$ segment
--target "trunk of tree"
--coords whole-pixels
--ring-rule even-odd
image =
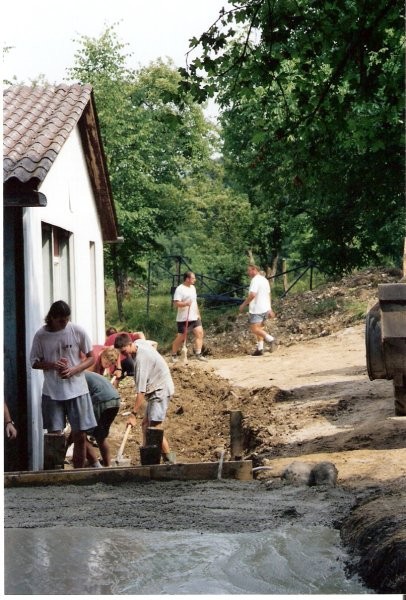
[[[115,286],[117,306],[118,316],[119,321],[122,322],[124,318],[123,311],[123,304],[125,289],[125,277],[120,268],[116,250],[115,246],[112,247],[113,269],[113,275]]]
[[[279,256],[277,253],[273,258],[271,262],[271,264],[266,267],[266,276],[270,281],[270,285],[273,286],[275,282],[275,280],[274,276],[276,275]],[[270,279],[269,278],[273,277]]]

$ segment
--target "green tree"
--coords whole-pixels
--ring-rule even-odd
[[[251,241],[263,260],[272,261],[278,253],[294,247],[302,257],[316,260],[325,270],[336,273],[382,260],[396,260],[401,252],[405,218],[404,197],[403,115],[404,99],[404,5],[398,0],[369,3],[362,0],[319,1],[299,0],[236,0],[231,10],[222,12],[211,28],[191,43],[192,50],[199,48],[199,54],[182,73],[185,87],[201,100],[216,93],[223,110],[224,151],[226,167],[231,181],[247,194],[260,225]]]
[[[125,242],[106,251],[106,263],[115,279],[120,317],[125,283],[128,273],[136,274],[142,272],[146,256],[163,250],[158,240],[165,234],[173,234],[184,214],[183,197],[186,180],[210,154],[210,127],[203,117],[202,110],[179,86],[181,76],[171,63],[158,60],[149,66],[137,71],[127,68],[128,55],[124,51],[125,45],[119,41],[114,26],[107,27],[99,38],[80,37],[80,46],[75,58],[75,66],[69,70],[70,77],[84,83],[92,83],[106,153],[113,194],[117,209],[120,230]]]
[[[252,226],[251,207],[245,194],[240,194],[225,184],[223,160],[219,156],[201,164],[201,168],[186,180],[184,200],[186,209],[184,217],[180,222],[176,237],[168,237],[163,241],[167,254],[181,256],[193,261],[193,267],[196,272],[208,274],[214,278],[226,282],[222,284],[211,282],[217,293],[224,292],[240,285],[246,270],[245,258],[249,250],[250,231]]]

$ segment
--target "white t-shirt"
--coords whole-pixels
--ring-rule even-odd
[[[134,378],[135,380],[136,391],[148,394],[156,390],[160,390],[165,389],[170,397],[174,394],[174,386],[169,367],[162,356],[144,340],[136,340],[137,351],[134,362],[135,370]]]
[[[199,318],[199,312],[197,302],[197,297],[196,290],[194,285],[187,286],[181,283],[176,289],[174,295],[173,300],[183,302],[189,300],[193,300],[189,311],[189,306],[178,307],[177,312],[177,316],[176,318],[177,322],[194,321]]]
[[[263,275],[257,274],[252,278],[251,283],[249,289],[249,293],[252,292],[256,294],[255,298],[249,303],[249,313],[254,314],[262,314],[268,312],[271,308],[270,289],[270,285],[268,280]]]
[[[80,352],[86,354],[92,350],[92,343],[89,336],[82,327],[68,322],[65,328],[59,331],[48,331],[45,326],[38,330],[33,339],[30,357],[30,361],[31,365],[38,361],[55,362],[64,356],[68,361],[69,365],[74,366],[80,363],[82,359]],[[67,400],[88,393],[88,388],[83,371],[67,379],[62,379],[55,369],[43,370],[44,380],[42,393],[49,396],[55,400]]]

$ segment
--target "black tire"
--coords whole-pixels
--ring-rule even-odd
[[[406,386],[394,386],[395,406],[395,416],[406,416]]]
[[[381,316],[379,308],[379,303],[377,303],[368,313],[366,317],[365,332],[366,356],[367,371],[370,380],[379,379],[388,379],[384,357],[381,330]]]

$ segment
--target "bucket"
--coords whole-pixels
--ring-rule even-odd
[[[64,434],[54,434],[44,433],[44,462],[43,466],[44,470],[64,469],[64,463],[66,451],[66,439]]]
[[[152,428],[154,427],[148,427],[146,433],[146,446],[156,446],[161,447],[164,433],[162,429]]]
[[[140,447],[140,455],[141,465],[153,465],[160,464],[161,456],[161,446],[154,446],[150,446]]]

